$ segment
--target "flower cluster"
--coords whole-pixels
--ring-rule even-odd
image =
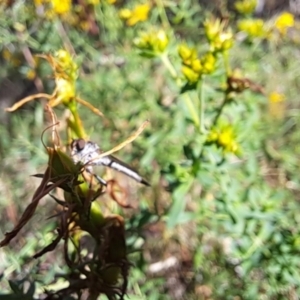
[[[247,34],[248,39],[250,40],[254,38],[273,40],[278,37],[278,32],[281,37],[287,34],[289,28],[292,28],[295,24],[294,16],[290,13],[286,12],[283,12],[274,19],[267,22],[261,19],[257,19],[253,18],[239,20],[237,24],[237,29]]]
[[[140,22],[146,21],[148,18],[149,12],[151,7],[148,3],[144,4],[136,5],[132,10],[128,9],[124,9],[120,10],[119,14],[120,18],[126,21],[126,25],[131,26],[133,26]]]
[[[56,51],[53,61],[53,65],[55,73],[56,85],[57,97],[57,101],[64,103],[67,103],[75,98],[76,94],[75,84],[78,74],[78,67],[73,60],[71,56],[67,51],[63,50]]]
[[[178,49],[178,52],[182,62],[182,72],[185,77],[190,83],[194,83],[198,81],[202,75],[207,74],[211,74],[215,69],[216,58],[214,53],[208,52],[199,59],[196,48],[191,48],[185,44],[181,44]]]
[[[274,26],[278,31],[281,35],[286,35],[288,29],[294,26],[295,24],[294,16],[290,13],[286,12],[284,12],[278,16],[275,20],[275,22]]]
[[[251,14],[253,13],[257,5],[257,0],[242,0],[240,1],[236,1],[234,4],[234,6],[236,10],[238,13],[246,15]]]
[[[210,51],[213,52],[223,52],[229,49],[233,46],[233,34],[231,30],[229,29],[225,30],[225,22],[224,22],[219,19],[211,19],[204,22],[204,26],[205,34],[210,45]]]
[[[139,37],[138,37],[134,39],[134,43],[137,48],[141,50],[141,55],[148,57],[153,57],[161,55],[165,50],[167,47],[169,43],[169,39],[165,31],[161,30],[152,30],[148,32],[142,32]]]
[[[87,31],[93,34],[98,33],[98,27],[95,21],[95,15],[94,10],[95,6],[99,4],[100,0],[79,1],[78,3],[74,3],[74,1],[68,0],[34,0],[34,4],[36,8],[36,13],[39,17],[43,17],[50,20],[57,18],[76,28]],[[111,3],[111,1],[108,2]]]
[[[224,152],[227,153],[239,154],[240,151],[239,146],[236,140],[236,138],[233,127],[230,125],[220,125],[222,126],[212,128],[209,134],[208,133],[207,142],[209,144],[216,144],[219,148],[223,149]]]
[[[51,18],[55,15],[62,15],[66,14],[70,12],[72,8],[72,1],[70,0],[59,0],[61,1],[55,0],[34,0],[34,3],[37,8],[41,8],[39,7],[44,6],[46,7],[46,16],[50,18]]]
[[[267,38],[269,34],[269,30],[267,29],[263,20],[261,19],[243,19],[245,20],[240,20],[237,25],[237,26],[239,30],[244,32],[245,33],[249,36],[253,38]]]
[[[269,115],[274,118],[277,119],[281,119],[284,117],[286,110],[286,96],[282,93],[276,92],[278,91],[272,91],[268,96],[268,105]]]
[[[182,62],[182,67],[181,71],[187,80],[189,84],[194,84],[198,82],[203,75],[210,74],[214,72],[216,68],[217,54],[225,52],[232,47],[233,43],[233,36],[231,30],[225,30],[225,23],[217,19],[215,20],[207,20],[204,25],[205,34],[210,46],[210,50],[200,57],[198,57],[197,50],[194,48],[190,47],[185,44],[181,44],[178,49],[178,52]]]

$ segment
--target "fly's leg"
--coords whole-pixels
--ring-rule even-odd
[[[102,185],[107,186],[107,182],[99,176],[93,173],[89,170],[86,170],[89,174],[95,178],[96,178],[96,179],[98,182],[99,183]]]

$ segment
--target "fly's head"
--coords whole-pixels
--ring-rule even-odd
[[[74,162],[75,163],[81,162],[81,163],[85,164],[91,161],[98,156],[100,152],[100,148],[97,144],[90,141],[86,141],[83,139],[77,139],[72,141],[71,146],[71,155]]]

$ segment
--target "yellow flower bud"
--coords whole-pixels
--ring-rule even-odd
[[[214,40],[223,30],[224,26],[224,24],[218,19],[214,20],[212,19],[204,22],[204,28],[207,39],[210,41]]]
[[[233,138],[233,133],[231,128],[226,128],[226,129],[222,131],[219,135],[218,140],[218,144],[224,148],[228,147],[228,145],[231,145]]]
[[[295,22],[294,17],[291,13],[285,12],[280,15],[279,15],[275,21],[275,27],[279,32],[280,34],[285,35],[287,31],[287,29],[294,26]]]
[[[231,125],[222,125],[218,128],[213,128],[207,137],[207,142],[210,143],[214,143],[219,147],[223,149],[223,152],[228,152],[232,153],[237,154],[240,152],[239,146],[235,139],[235,136],[233,128]]]
[[[275,92],[273,92],[269,94],[268,99],[269,104],[268,106],[269,114],[273,117],[277,119],[281,119],[285,116],[286,110],[286,102],[285,104],[286,99],[285,95],[281,93]]]
[[[236,141],[233,140],[227,149],[228,152],[230,152],[234,154],[238,154],[240,152],[239,147]]]
[[[268,33],[265,27],[264,21],[261,19],[249,19],[245,20],[242,20],[238,22],[238,29],[245,32],[246,33],[251,37],[256,37],[263,38],[267,37]]]
[[[119,16],[121,19],[125,19],[125,20],[130,18],[132,14],[131,10],[127,9],[121,9],[119,12]]]
[[[196,58],[198,59],[193,60],[191,64],[191,67],[193,70],[194,71],[197,73],[201,73],[200,72],[202,69],[203,68],[201,63],[200,59]]]
[[[76,93],[75,88],[75,84],[72,82],[63,78],[57,78],[56,81],[57,92],[57,96],[61,102],[62,101],[63,103],[67,103],[75,98]]]
[[[257,4],[257,0],[244,0],[240,1],[236,1],[234,5],[235,9],[241,14],[249,14],[253,13],[255,9]]]
[[[225,51],[232,47],[233,41],[233,35],[230,29],[226,31],[224,30],[225,24],[226,23],[222,22],[218,19],[215,20],[210,20],[205,22],[204,25],[205,33],[207,38],[210,43],[211,49],[212,52],[216,52]]]
[[[228,32],[223,32],[221,35],[220,33],[221,50],[222,51],[227,50],[231,48],[233,44],[233,35],[231,31],[226,31]]]
[[[145,56],[152,57],[157,56],[164,52],[164,51],[168,45],[169,41],[169,40],[166,34],[163,30],[159,30],[157,31],[153,31],[146,33],[145,32],[140,34],[140,37],[134,39],[134,43],[136,47],[142,50],[142,54],[147,55]]]
[[[191,57],[192,53],[192,49],[190,48],[185,44],[180,44],[178,48],[178,53],[181,58],[183,61],[187,60]]]
[[[186,66],[182,66],[182,72],[183,74],[190,83],[196,83],[199,79],[200,77],[198,73],[197,73],[192,69],[191,68]]]
[[[203,72],[204,74],[208,74],[212,73],[215,69],[216,58],[215,57],[211,52],[208,52],[201,60],[203,68]]]
[[[63,14],[68,13],[71,9],[71,4],[72,6],[71,0],[51,0],[51,2],[53,9],[56,14]]]
[[[214,142],[218,140],[218,132],[214,129],[212,129],[208,135],[207,138],[207,142],[211,143]]]
[[[58,65],[56,72],[62,72],[69,76],[70,77],[69,79],[73,81],[74,81],[77,79],[78,73],[78,67],[74,61],[73,60],[70,54],[66,51],[62,49],[60,50],[58,50],[55,54],[56,62]]]
[[[163,52],[166,48],[168,46],[169,40],[166,34],[163,30],[159,30],[157,33],[156,37],[157,41],[156,40],[157,46],[157,50],[158,48],[159,52]]]
[[[198,59],[198,56],[196,48],[191,48],[186,45],[180,45],[178,49],[178,52],[181,58],[183,63],[188,66],[191,66],[193,61]]]
[[[126,23],[128,26],[133,26],[139,22],[142,22],[147,20],[151,6],[150,5],[146,3],[147,4],[143,4],[135,6],[134,9],[131,10],[127,9],[122,9],[119,14],[120,18],[126,20],[127,20]]]

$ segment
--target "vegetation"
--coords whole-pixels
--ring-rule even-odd
[[[21,81],[28,87],[26,94],[19,92],[15,103],[3,102],[7,112],[1,112],[1,137],[0,205],[2,212],[0,266],[0,299],[152,299],[296,299],[300,291],[300,279],[298,254],[300,249],[299,208],[299,105],[297,101],[298,69],[294,61],[298,54],[299,25],[292,14],[284,12],[264,20],[253,16],[256,0],[235,1],[233,10],[228,11],[225,3],[218,12],[212,12],[199,5],[198,1],[79,1],[38,0],[27,2],[16,0],[0,4],[0,48],[3,66],[0,72],[3,82],[11,82],[16,90]],[[77,138],[94,141],[107,153],[112,153],[133,166],[151,183],[151,187],[143,186],[124,176],[96,167],[93,172],[104,177],[108,186],[101,185],[86,169],[91,164],[75,163],[71,158],[69,146]]]

